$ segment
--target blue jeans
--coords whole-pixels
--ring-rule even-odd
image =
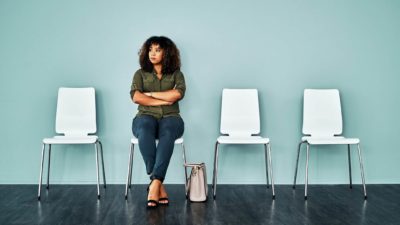
[[[140,151],[145,163],[147,173],[150,177],[150,180],[157,179],[163,182],[173,152],[175,140],[181,137],[184,131],[184,123],[182,118],[173,116],[161,118],[159,120],[152,116],[148,115],[139,115],[134,118],[132,124],[132,131],[134,136],[138,138]],[[158,145],[156,145],[155,139],[159,139]]]

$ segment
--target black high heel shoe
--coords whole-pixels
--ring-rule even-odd
[[[165,198],[159,198],[159,202],[158,203],[159,205],[163,205],[168,206],[169,204],[169,200],[166,196]],[[166,202],[160,202],[162,201],[168,201]]]
[[[169,206],[167,205],[169,205],[169,201],[168,197],[160,197],[159,200],[158,204],[161,205]],[[160,189],[161,191],[161,186]],[[167,202],[162,202],[165,201]]]
[[[148,209],[152,209],[158,207],[158,200],[149,199],[148,201],[147,199],[147,207]],[[152,185],[153,179],[148,186],[147,191],[147,195],[149,192],[149,190],[151,183]],[[155,205],[149,205],[149,203],[153,203]]]

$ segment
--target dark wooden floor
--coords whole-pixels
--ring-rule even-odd
[[[70,225],[85,224],[105,224],[109,225],[136,224],[211,224],[215,225],[224,224],[297,224],[380,224],[384,225],[393,224],[400,224],[400,185],[367,185],[368,200],[364,201],[360,185],[350,189],[344,185],[332,185],[310,186],[308,201],[304,200],[304,187],[299,185],[295,191],[289,186],[276,185],[276,200],[272,200],[271,191],[260,185],[219,185],[217,199],[210,198],[206,203],[191,203],[185,200],[183,185],[166,185],[171,201],[170,206],[159,207],[154,210],[146,210],[146,185],[134,185],[126,202],[124,198],[124,185],[108,185],[106,189],[101,190],[101,200],[97,200],[95,185],[52,185],[49,191],[44,190],[41,201],[36,201],[37,186],[31,185],[0,185],[0,224],[47,224],[51,225],[66,224]]]

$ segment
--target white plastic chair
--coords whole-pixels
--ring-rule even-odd
[[[128,171],[126,183],[125,197],[126,201],[128,197],[128,189],[130,189],[132,184],[132,171],[134,151],[134,145],[136,145],[139,143],[137,138],[135,137],[134,136],[131,140],[130,152],[128,166]],[[185,171],[185,190],[187,190],[186,186],[186,182],[188,178],[187,171],[185,165],[187,164],[186,159],[186,154],[184,144],[184,140],[182,137],[175,140],[175,145],[181,145],[182,149],[182,154],[184,164],[183,164]],[[158,138],[156,141],[156,144],[158,144]],[[187,197],[187,192],[186,195]]]
[[[337,136],[342,134],[342,119],[341,106],[339,92],[337,89],[304,89],[303,124],[303,134],[310,135],[301,137],[301,142],[299,143],[296,164],[293,188],[295,188],[297,175],[299,158],[302,143],[307,143],[306,156],[305,190],[305,199],[307,199],[308,173],[309,153],[310,145],[348,145],[348,158],[349,168],[350,188],[352,188],[351,166],[350,149],[350,145],[357,145],[359,158],[361,175],[365,199],[367,198],[362,157],[361,158],[360,140],[357,138],[346,138],[342,136]]]
[[[68,88],[60,87],[58,93],[56,120],[56,133],[65,134],[60,136],[55,136],[51,138],[43,138],[41,165],[38,192],[38,200],[40,200],[41,195],[41,191],[44,159],[46,150],[46,145],[48,145],[48,162],[47,185],[47,189],[49,189],[50,161],[51,151],[51,146],[57,144],[57,145],[64,144],[94,144],[96,156],[97,188],[97,192],[98,198],[100,198],[99,177],[99,168],[98,163],[99,159],[98,154],[98,144],[100,149],[102,164],[104,188],[106,188],[106,183],[102,145],[97,136],[88,134],[96,133],[97,128],[96,123],[96,114],[95,89],[91,87],[87,88]]]
[[[215,146],[213,178],[213,197],[216,198],[217,173],[218,171],[218,158],[219,144],[263,144],[265,148],[266,177],[267,181],[267,188],[269,188],[269,177],[271,177],[272,191],[272,197],[275,198],[274,183],[272,167],[270,140],[257,135],[260,133],[260,121],[259,108],[258,93],[257,89],[223,89],[222,96],[221,116],[220,133],[228,136],[222,136],[218,137]]]

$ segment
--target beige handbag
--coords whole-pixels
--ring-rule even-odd
[[[207,199],[208,192],[207,181],[206,168],[205,163],[201,163],[197,164],[185,164],[185,167],[192,167],[190,176],[187,181],[186,190],[187,195],[190,201],[193,202],[205,202]]]

